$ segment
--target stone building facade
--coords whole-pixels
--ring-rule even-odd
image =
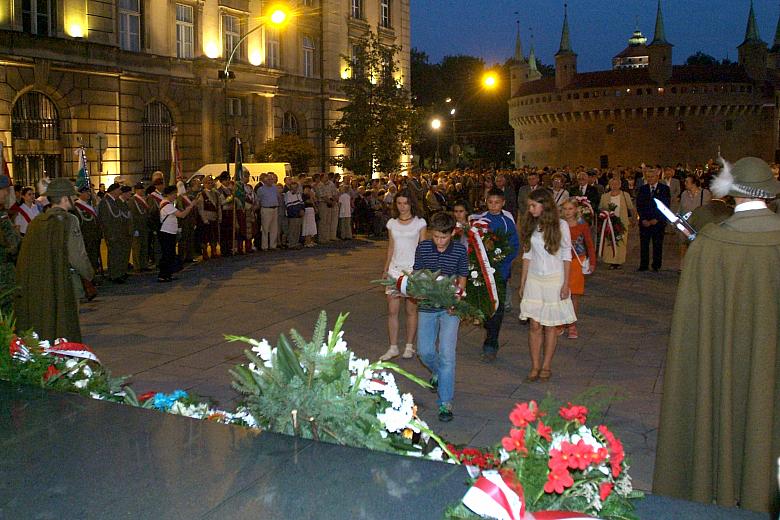
[[[389,45],[399,45],[400,80],[406,83],[410,77],[410,0],[289,0],[285,2],[258,0],[0,0],[0,137],[15,180],[31,184],[43,175],[74,177],[78,169],[76,149],[84,144],[94,182],[109,182],[119,175],[136,179],[170,167],[172,131],[176,133],[184,173],[191,173],[204,164],[224,162],[237,134],[244,143],[244,162],[252,161],[254,152],[267,140],[285,133],[295,133],[309,140],[319,152],[312,170],[331,169],[327,159],[345,152],[322,131],[341,116],[339,110],[346,101],[338,89],[354,45],[370,30]],[[269,21],[270,13],[280,5],[289,10],[288,22],[276,29]],[[227,86],[218,76],[232,49],[236,49]]]
[[[648,164],[701,164],[718,155],[734,160],[747,155],[759,156],[769,161],[780,160],[780,25],[771,49],[760,38],[751,5],[745,39],[739,47],[739,63],[730,65],[694,66],[672,66],[672,46],[666,38],[661,7],[659,0],[654,39],[647,46],[641,33],[635,33],[626,49],[615,57],[612,70],[577,73],[577,57],[570,44],[568,14],[565,14],[560,49],[555,57],[555,77],[541,78],[533,54],[526,59],[518,38],[511,74],[510,122],[515,134],[516,165],[609,167]]]

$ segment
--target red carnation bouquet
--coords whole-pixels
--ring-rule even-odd
[[[446,513],[448,519],[469,519],[493,516],[496,509],[506,510],[508,518],[521,517],[520,510],[513,511],[512,503],[539,516],[538,512],[561,511],[575,512],[604,519],[637,519],[633,502],[644,495],[633,490],[622,443],[605,424],[588,425],[589,408],[580,404],[548,405],[546,401],[541,408],[535,401],[518,403],[509,415],[511,426],[500,447],[485,451],[466,449],[454,452],[461,462],[472,465],[470,474],[474,479],[472,487],[464,498],[464,502],[450,508]]]

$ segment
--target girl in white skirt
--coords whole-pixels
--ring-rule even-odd
[[[523,253],[523,264],[519,292],[522,299],[520,319],[530,319],[529,337],[528,341],[532,366],[525,382],[548,381],[552,374],[551,367],[559,333],[559,326],[577,321],[569,290],[569,273],[571,266],[571,238],[568,224],[559,218],[558,209],[551,192],[546,189],[538,189],[529,194],[528,213],[524,219],[520,236]],[[542,345],[545,352],[542,359]]]
[[[302,230],[302,235],[304,238],[304,247],[315,247],[314,238],[317,234],[317,229],[315,207],[316,198],[313,189],[308,185],[304,185],[303,198],[305,209]]]

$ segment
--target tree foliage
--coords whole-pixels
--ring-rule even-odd
[[[415,110],[411,103],[409,91],[404,88],[398,77],[399,68],[396,59],[399,47],[384,45],[372,31],[354,47],[355,55],[349,58],[348,78],[343,81],[342,88],[349,102],[342,110],[342,117],[330,127],[330,136],[349,149],[348,154],[333,158],[333,163],[355,173],[368,176],[377,171],[388,173],[398,171],[400,167],[400,156],[409,152],[415,120]]]
[[[705,53],[701,51],[697,51],[697,52],[687,58],[686,65],[709,65],[709,66],[721,64],[722,65],[729,65],[734,63],[730,59],[726,58],[719,60],[713,56]]]
[[[287,134],[268,140],[258,151],[256,155],[261,162],[289,162],[292,168],[295,173],[304,173],[308,171],[309,165],[312,160],[316,155],[316,150],[312,144],[307,140],[295,134]]]

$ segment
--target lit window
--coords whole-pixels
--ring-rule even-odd
[[[684,131],[685,129],[685,123],[682,121],[678,121],[676,126],[678,131]]]
[[[385,28],[391,28],[391,0],[381,0],[380,7],[380,25]]]
[[[266,42],[266,67],[277,69],[281,68],[280,57],[280,42],[278,29],[270,29],[267,31]]]
[[[242,104],[240,98],[227,98],[227,112],[229,116],[234,116],[234,117],[242,115]]]
[[[24,32],[39,35],[51,35],[55,32],[54,29],[56,25],[55,6],[55,2],[51,0],[22,0],[22,26]]]
[[[306,77],[314,77],[315,46],[313,39],[307,36],[304,36],[302,41],[303,57],[303,75]]]
[[[299,127],[297,119],[291,112],[285,112],[283,118],[282,133],[286,135],[294,134],[295,135],[299,135]]]
[[[351,0],[351,9],[350,14],[352,18],[361,19],[363,18],[363,0]]]
[[[193,58],[194,42],[194,20],[193,7],[188,5],[176,4],[176,33],[177,55],[178,58],[190,59]]]
[[[236,16],[223,14],[222,19],[222,23],[224,46],[225,51],[224,55],[229,57],[234,50],[235,49],[234,59],[242,59],[242,50],[240,46],[237,49],[236,47],[241,38],[240,23],[240,19]]]
[[[119,31],[120,47],[125,50],[133,51],[137,52],[141,50],[141,9],[140,0],[119,0]]]

